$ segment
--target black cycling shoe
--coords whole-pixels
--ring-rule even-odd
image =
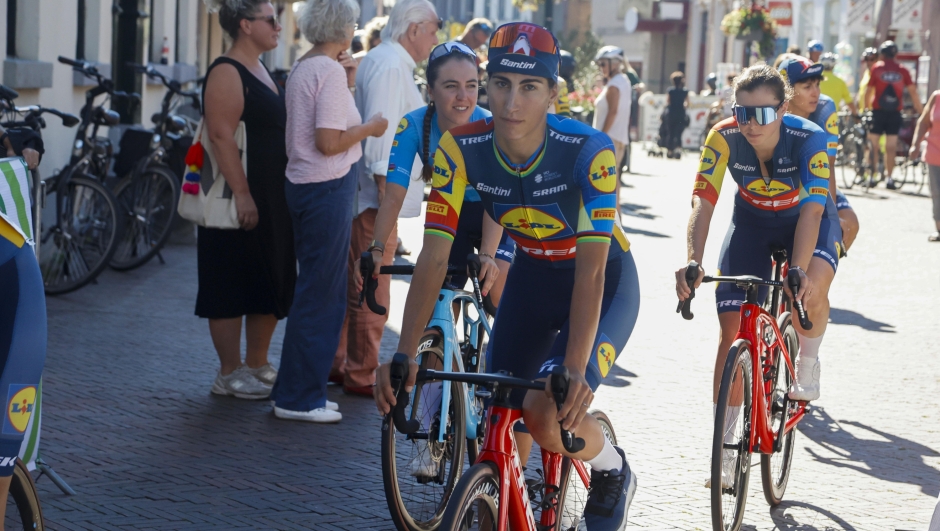
[[[587,531],[621,531],[626,529],[629,508],[636,490],[637,480],[627,462],[623,451],[619,447],[614,447],[623,459],[622,469],[618,472],[592,470],[589,495],[584,512],[584,519]]]
[[[893,179],[889,178],[886,183],[886,188],[889,190],[896,190],[900,187],[898,187]]]

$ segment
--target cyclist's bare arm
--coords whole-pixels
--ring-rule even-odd
[[[928,99],[925,109],[922,111],[916,123],[911,150],[912,155],[919,154],[920,149],[919,147],[926,133],[930,128],[932,124],[930,113],[930,111],[935,103],[937,92],[933,92]]]
[[[687,230],[687,257],[689,261],[695,260],[698,264],[703,264],[703,257],[709,229],[715,206],[711,203],[698,196],[692,196],[692,211]],[[685,266],[676,271],[676,289],[678,298],[684,301],[691,293],[690,288],[687,284],[685,278]],[[695,287],[701,284],[705,271],[700,267],[699,275]]]
[[[789,262],[791,268],[797,266],[801,268],[804,273],[808,270],[817,242],[820,224],[825,208],[822,204],[808,202],[801,207],[794,238],[793,255]],[[813,291],[812,286],[812,280],[804,274],[802,290],[797,296],[797,300],[802,300],[805,304],[808,300],[807,295],[811,296]],[[790,296],[789,287],[785,284],[784,288]]]
[[[916,113],[921,114],[923,110],[923,106],[920,100],[919,95],[917,91],[916,85],[912,84],[907,86],[907,89],[912,100],[913,105]]]
[[[490,290],[498,278],[500,273],[494,258],[503,234],[503,227],[490,217],[489,212],[485,212],[483,218],[482,234],[480,252],[481,270],[479,276],[481,287],[481,292],[484,297],[488,295]]]

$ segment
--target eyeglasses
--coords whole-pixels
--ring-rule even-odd
[[[532,24],[514,23],[504,25],[498,28],[491,36],[489,44],[489,49],[508,47],[513,47],[517,42],[521,42],[524,50],[528,55],[528,47],[543,53],[558,54],[557,42],[553,34],[543,27]],[[517,51],[510,48],[509,53],[513,53]]]
[[[484,23],[477,25],[477,29],[483,31],[486,35],[488,39],[490,35],[491,35],[493,30],[492,27],[485,23]]]
[[[269,23],[273,29],[277,29],[280,25],[276,15],[267,15],[269,16],[246,17],[246,20],[253,21],[261,20],[265,21]]]
[[[476,55],[470,47],[460,42],[448,42],[436,46],[432,51],[429,57],[429,63],[433,62],[442,57],[449,55],[454,52],[461,53],[476,59]]]
[[[442,30],[444,26],[444,22],[443,19],[439,18],[436,21],[430,20],[426,22],[435,23],[436,25],[438,30]]]
[[[752,118],[756,121],[758,125],[766,125],[777,119],[777,111],[783,103],[774,106],[742,106],[734,105],[733,108],[734,115],[739,125],[746,125]]]

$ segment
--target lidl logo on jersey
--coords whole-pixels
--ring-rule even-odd
[[[2,434],[16,435],[25,432],[34,409],[37,393],[37,388],[33,385],[24,385],[12,384],[9,386],[7,410],[2,429]]]
[[[617,178],[615,169],[617,162],[614,153],[609,149],[605,149],[596,154],[591,163],[589,176],[592,186],[596,189],[604,193],[611,193],[615,191]]]
[[[600,341],[595,354],[598,366],[602,377],[606,377],[613,365],[617,354],[616,350],[609,338],[603,333],[600,336]]]
[[[829,161],[827,153],[821,151],[815,154],[809,161],[809,169],[812,174],[818,177],[826,179],[830,178],[830,172]]]
[[[837,113],[832,113],[826,121],[825,123],[825,127],[828,132],[835,135],[839,135],[838,121],[838,117]]]
[[[718,161],[720,155],[713,149],[711,147],[705,146],[703,149],[700,159],[700,164],[698,172],[705,175],[712,175],[714,168]]]
[[[409,124],[407,118],[402,118],[398,125],[396,130],[396,134],[399,134],[406,130]]]
[[[535,207],[512,205],[494,204],[494,211],[500,224],[505,228],[521,236],[532,239],[541,240],[556,237],[567,237],[574,233],[566,222],[560,209],[556,203]]]
[[[443,149],[439,149],[435,152],[432,182],[434,187],[441,192],[449,194],[453,193],[453,178],[456,168],[456,164],[447,154]]]
[[[765,197],[774,197],[785,193],[790,192],[794,189],[792,180],[788,178],[780,179],[772,179],[768,184],[761,178],[756,178],[746,183],[746,189],[750,192]]]

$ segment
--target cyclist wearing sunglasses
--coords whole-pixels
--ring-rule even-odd
[[[839,124],[838,115],[834,101],[829,97],[821,93],[821,85],[824,73],[824,66],[819,63],[813,64],[803,57],[792,55],[779,63],[778,70],[793,90],[793,96],[789,103],[788,113],[805,118],[816,124],[828,134],[827,151],[830,169],[834,168],[835,160],[838,150]],[[834,198],[837,212],[826,212],[831,219],[838,218],[843,234],[843,251],[848,249],[854,241],[859,229],[858,219],[845,195],[837,189],[835,178],[829,178],[829,195]]]
[[[447,257],[459,225],[466,186],[476,188],[486,212],[483,246],[493,245],[504,228],[516,243],[516,255],[508,276],[488,350],[489,371],[506,370],[521,378],[546,377],[555,365],[567,366],[572,378],[566,403],[558,411],[548,389],[543,392],[513,393],[511,400],[522,407],[525,425],[542,448],[584,460],[592,466],[591,491],[584,513],[588,531],[622,530],[626,527],[627,513],[637,482],[621,450],[611,445],[588,410],[595,390],[630,337],[639,309],[639,289],[635,264],[626,237],[616,221],[617,210],[615,162],[612,143],[608,136],[576,121],[547,115],[556,98],[559,57],[557,41],[547,29],[527,23],[510,23],[497,28],[489,41],[488,90],[493,118],[452,129],[443,135],[434,159],[434,187],[428,201],[424,247],[420,254],[405,309],[399,351],[414,355],[446,271]],[[387,413],[396,401],[389,383],[389,365],[382,365],[377,372],[376,401],[380,412]],[[585,440],[587,446],[575,455],[567,454],[559,441],[559,424]],[[483,290],[489,290],[494,279],[486,277]]]
[[[830,169],[827,151],[828,134],[808,120],[786,113],[792,91],[779,73],[769,65],[757,65],[749,68],[735,80],[735,116],[716,125],[708,135],[695,181],[688,233],[688,260],[695,260],[701,265],[710,223],[726,168],[738,186],[732,221],[722,247],[719,270],[723,275],[755,275],[766,279],[771,275],[771,246],[781,246],[787,249],[791,274],[801,275],[803,289],[796,297],[803,301],[810,318],[817,326],[805,331],[796,323],[800,352],[796,365],[796,380],[790,391],[791,399],[814,400],[819,397],[819,364],[817,356],[829,314],[828,292],[838,264],[837,243],[842,240],[839,224],[825,214],[828,207],[834,209],[828,191]],[[739,310],[745,298],[744,290],[732,284],[721,284],[715,293],[721,331],[719,348],[715,366],[713,404],[717,399],[718,387],[726,357],[739,326]],[[676,291],[680,301],[689,298],[691,288],[685,283],[685,265],[676,272]],[[701,267],[694,287],[699,287],[704,271]]]

